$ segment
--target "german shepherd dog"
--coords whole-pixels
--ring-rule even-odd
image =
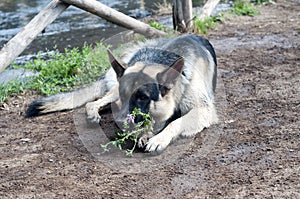
[[[115,123],[122,123],[125,119],[135,108],[139,108],[143,113],[149,113],[154,124],[153,132],[147,132],[139,138],[138,146],[149,152],[160,153],[175,139],[180,136],[192,136],[218,121],[214,103],[214,97],[216,85],[217,69],[217,64],[215,52],[212,46],[208,40],[199,36],[188,34],[172,39],[153,39],[126,49],[120,59],[115,58],[112,53],[108,50],[109,59],[112,67],[105,75],[96,82],[89,86],[72,92],[59,94],[37,100],[30,105],[26,113],[26,117],[36,116],[57,111],[73,109],[81,106],[85,104],[87,117],[90,120],[94,122],[100,122],[101,118],[99,114],[99,110],[108,105],[113,103],[117,108],[115,112]],[[135,122],[139,122],[140,118],[137,117]]]

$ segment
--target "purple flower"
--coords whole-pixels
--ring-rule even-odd
[[[134,119],[135,119],[133,115],[132,114],[128,114],[126,120],[128,124],[132,123],[133,124],[134,123]]]

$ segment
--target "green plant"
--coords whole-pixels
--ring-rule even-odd
[[[126,142],[131,140],[134,144],[132,148],[125,151],[127,156],[132,156],[137,144],[139,136],[143,133],[145,133],[153,130],[152,128],[152,124],[150,115],[141,112],[140,109],[135,108],[131,114],[128,114],[126,119],[123,123],[123,127],[124,131],[122,132],[116,131],[115,133],[117,137],[116,139],[105,144],[100,146],[106,151],[109,151],[109,145],[112,145],[117,147],[121,150],[123,150],[123,145],[127,143]],[[135,123],[134,121],[136,117],[141,116],[143,120],[141,122]]]
[[[159,30],[163,30],[167,28],[163,25],[155,21],[151,21],[153,22],[149,22],[149,24],[150,26]]]
[[[78,86],[92,82],[101,76],[110,66],[106,50],[108,48],[101,43],[98,43],[93,47],[85,45],[80,51],[78,48],[66,49],[64,53],[55,52],[50,54],[48,60],[43,60],[39,54],[33,61],[25,63],[25,66],[21,66],[13,65],[14,68],[19,68],[23,67],[31,70],[38,71],[41,75],[29,78],[26,82],[22,82],[14,81],[0,87],[0,106],[10,96],[15,95],[26,90],[35,90],[44,95],[50,95],[71,90]]]
[[[235,1],[232,9],[231,12],[237,15],[241,15],[254,16],[260,14],[260,13],[254,5],[249,2],[241,0],[237,0],[239,1]]]
[[[16,80],[12,81],[11,81],[4,85],[5,84],[0,84],[0,105],[1,105],[6,101],[8,97],[16,95],[32,88],[32,85],[25,83],[27,82],[23,82]]]
[[[209,29],[214,29],[218,21],[219,22],[224,22],[224,14],[222,13],[218,13],[220,14],[201,20],[197,17],[194,18],[194,32],[195,32],[199,34],[207,34]]]
[[[65,53],[60,53],[56,52],[52,55],[51,55],[49,60],[44,60],[40,58],[36,59],[32,62],[28,62],[25,66],[26,69],[34,70],[40,72],[40,75],[33,80],[34,88],[42,94],[46,95],[50,95],[71,90],[73,87],[88,83],[96,79],[109,67],[109,63],[107,57],[106,48],[101,44],[97,44],[94,50],[89,46],[84,46],[80,52],[78,48],[69,49],[65,49]]]
[[[194,32],[198,33],[199,34],[206,34],[208,33],[208,29],[213,29],[216,25],[214,21],[210,18],[206,18],[203,20],[201,20],[197,18],[194,21]]]

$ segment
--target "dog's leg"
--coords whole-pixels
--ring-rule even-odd
[[[172,122],[160,133],[154,136],[147,141],[146,151],[160,153],[170,144],[172,140],[176,139],[179,135],[188,136],[192,136],[201,131],[205,128],[210,126],[210,125],[218,122],[217,116],[216,111],[213,104],[210,106],[195,108],[190,111],[184,116],[179,118]]]
[[[100,123],[101,119],[101,117],[99,114],[99,109],[115,101],[119,98],[118,90],[118,86],[115,86],[109,91],[101,98],[96,101],[87,103],[85,107],[86,109],[87,119],[92,122]]]

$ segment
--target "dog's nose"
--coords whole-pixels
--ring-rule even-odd
[[[144,120],[142,116],[141,115],[137,115],[134,120],[134,123],[138,123]]]

